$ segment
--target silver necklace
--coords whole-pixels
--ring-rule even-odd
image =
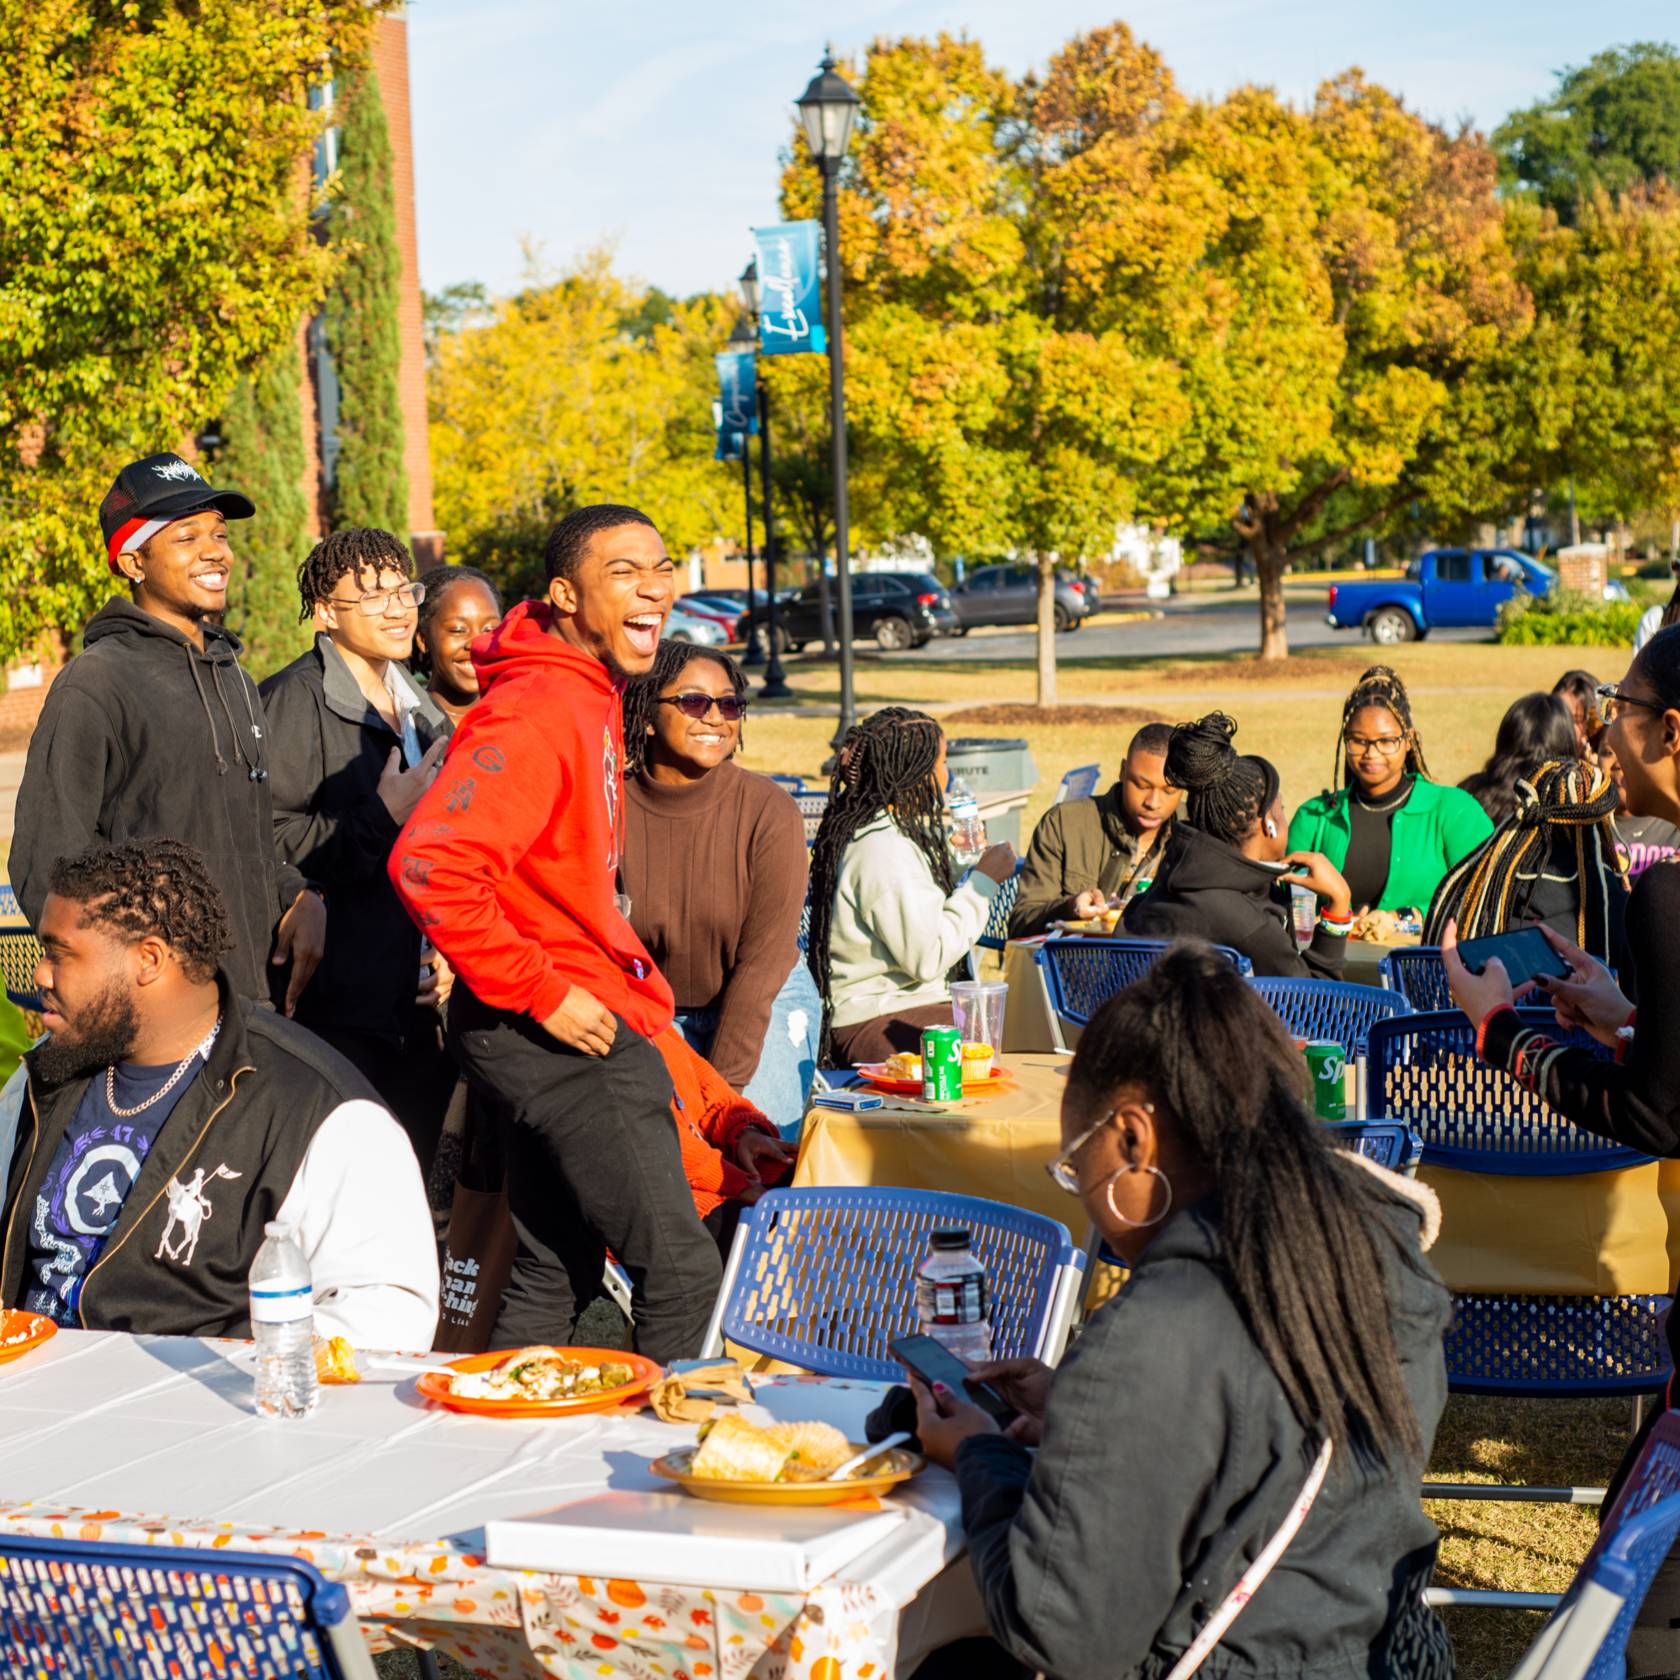
[[[220,1016],[206,1038],[183,1058],[164,1085],[144,1101],[134,1107],[126,1108],[120,1107],[115,1100],[115,1066],[108,1066],[106,1072],[106,1105],[116,1117],[130,1118],[138,1115],[160,1100],[178,1083],[192,1063],[213,1044],[221,1024]]]
[[[1355,789],[1352,796],[1364,809],[1374,814],[1382,814],[1395,809],[1407,799],[1411,790],[1411,784],[1403,778],[1401,786],[1395,795],[1385,804],[1374,804]]]

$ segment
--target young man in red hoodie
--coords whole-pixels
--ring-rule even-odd
[[[720,1280],[719,1253],[699,1221],[685,1178],[671,1109],[672,1083],[651,1038],[673,1022],[673,994],[620,910],[616,881],[623,828],[620,689],[626,678],[650,668],[673,596],[673,567],[652,521],[633,508],[603,504],[575,510],[551,533],[545,552],[547,598],[518,606],[472,649],[482,695],[455,732],[441,773],[414,811],[391,853],[390,876],[411,915],[455,971],[448,1032],[464,1069],[510,1116],[508,1183],[518,1254],[491,1344],[500,1347],[571,1340],[579,1301],[595,1295],[608,1245],[632,1277],[637,1348],[662,1362],[698,1354]]]

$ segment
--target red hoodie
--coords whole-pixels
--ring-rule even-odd
[[[547,605],[526,601],[472,646],[481,695],[454,733],[440,773],[405,825],[390,855],[389,876],[410,914],[473,993],[485,1003],[546,1021],[574,985],[582,986],[638,1033],[651,1037],[672,1024],[674,994],[614,902],[622,830],[622,721],[619,692],[601,663],[549,633]]]

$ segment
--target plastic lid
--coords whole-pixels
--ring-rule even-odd
[[[278,1221],[268,1221],[264,1227],[264,1234],[266,1238],[285,1240],[289,1239],[292,1228]]]
[[[931,1235],[931,1246],[937,1250],[956,1250],[966,1248],[970,1245],[970,1231],[966,1228],[946,1228],[935,1230]]]

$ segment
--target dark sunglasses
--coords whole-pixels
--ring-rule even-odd
[[[749,703],[747,699],[733,695],[719,696],[693,691],[670,696],[658,696],[659,703],[673,705],[685,716],[696,721],[703,720],[714,706],[724,721],[734,722],[741,720]]]

